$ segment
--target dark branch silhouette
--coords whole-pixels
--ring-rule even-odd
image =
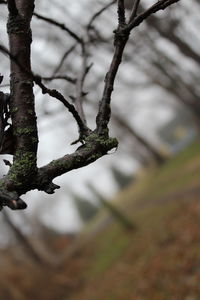
[[[95,161],[106,154],[111,150],[117,147],[118,143],[116,139],[109,136],[109,131],[108,127],[111,111],[110,107],[111,99],[115,81],[129,36],[132,30],[152,14],[164,9],[180,0],[161,0],[157,2],[148,9],[137,16],[139,1],[134,1],[130,18],[127,24],[126,21],[124,4],[124,0],[118,0],[117,4],[118,20],[118,26],[114,33],[114,47],[112,60],[106,76],[102,97],[99,104],[99,109],[96,118],[96,129],[93,130],[86,125],[86,120],[83,108],[84,96],[84,83],[91,66],[88,62],[87,56],[88,46],[91,42],[90,38],[89,31],[95,20],[108,8],[115,2],[113,1],[94,14],[85,28],[85,37],[78,34],[69,28],[57,21],[34,12],[34,0],[9,0],[6,2],[1,0],[1,4],[7,4],[9,15],[8,13],[7,29],[9,41],[9,50],[0,44],[0,51],[8,56],[10,60],[10,79],[9,112],[11,120],[10,127],[12,131],[12,135],[8,138],[13,146],[13,165],[9,164],[10,168],[8,174],[0,180],[0,203],[2,209],[5,205],[13,209],[23,209],[27,206],[19,196],[33,189],[37,189],[50,194],[55,192],[58,186],[52,182],[56,177],[75,169],[85,166]],[[52,97],[62,102],[71,114],[78,125],[79,133],[78,141],[82,143],[74,153],[65,155],[40,168],[37,165],[38,132],[33,87],[34,83],[38,85],[41,89],[43,94],[47,94]],[[58,27],[66,33],[75,43],[71,48],[66,51],[53,75],[49,77],[35,75],[32,70],[30,56],[31,58],[31,45],[32,39],[30,23],[33,15],[42,20],[50,25]],[[82,61],[82,67],[78,77],[72,78],[65,75],[61,76],[57,75],[64,61],[77,45],[79,48]],[[65,79],[76,86],[76,95],[71,97],[74,103],[70,103],[59,91],[50,88],[44,85],[43,80],[53,80],[55,79]],[[1,149],[5,149],[6,131],[3,124],[6,117],[5,109],[1,106]],[[1,91],[1,100],[5,95]]]

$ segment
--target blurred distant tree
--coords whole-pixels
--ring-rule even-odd
[[[16,225],[15,225],[13,221],[5,211],[4,210],[3,215],[5,223],[11,230],[14,233],[15,237],[15,238],[20,244],[23,248],[27,256],[28,255],[35,263],[40,264],[44,264],[46,263],[43,258],[40,254],[38,250],[36,245],[33,240],[29,240],[29,238],[25,235],[23,233],[20,228]]]
[[[141,164],[144,165],[148,164],[149,159],[151,162],[152,160],[159,165],[163,163],[166,159],[166,157],[151,143],[144,138],[141,134],[137,132],[133,126],[130,126],[129,122],[124,118],[120,117],[120,115],[118,114],[113,113],[112,115],[115,123],[117,124],[117,127],[121,128],[124,134],[129,136],[133,139],[134,143],[139,150],[135,154],[136,157]],[[143,147],[146,153],[147,151],[147,155],[144,154],[142,150],[143,150]]]
[[[87,222],[88,221],[96,215],[99,209],[99,207],[98,206],[93,204],[92,202],[85,198],[76,194],[72,194],[72,197],[77,209],[80,216],[83,222]]]
[[[119,167],[113,166],[111,169],[111,171],[116,183],[120,190],[123,189],[131,183],[132,183],[134,179],[133,176],[134,175],[128,175],[123,171],[118,168]]]
[[[127,214],[120,209],[116,204],[114,204],[103,196],[93,185],[89,184],[88,185],[88,186],[95,197],[106,209],[109,213],[124,229],[129,230],[134,230],[136,229],[136,225],[135,224]]]
[[[198,69],[200,64],[200,55],[195,48],[197,41],[199,42],[198,36],[195,37],[192,27],[187,29],[187,31],[183,31],[182,21],[185,15],[189,15],[189,7],[182,7],[182,10],[178,13],[171,9],[170,16],[166,19],[162,19],[157,15],[153,15],[147,19],[146,25],[148,29],[149,35],[144,35],[144,29],[139,32],[138,38],[143,37],[143,41],[137,48],[138,53],[137,57],[131,57],[134,61],[147,75],[154,84],[158,85],[168,93],[174,97],[174,99],[181,103],[192,112],[197,125],[199,128],[200,110],[200,102],[199,100],[200,94],[198,86],[199,74],[194,68],[193,72],[187,68],[188,58]],[[174,56],[164,48],[163,49],[157,41],[161,38],[167,42],[169,46],[175,46],[177,52],[181,60],[182,64],[180,64],[180,60],[177,60],[175,54]],[[197,15],[199,15],[200,10],[198,1],[191,1],[189,6],[196,8]],[[126,8],[130,10],[132,1],[130,0],[125,0]],[[148,59],[147,57],[146,48],[148,44]],[[193,42],[188,37],[192,36]],[[192,20],[190,18],[190,24],[192,24]],[[146,60],[145,64],[141,61]],[[142,3],[140,7],[142,8]]]
[[[114,43],[112,59],[105,77],[103,91],[96,117],[96,126],[94,130],[88,127],[83,106],[83,101],[86,94],[84,87],[84,81],[91,67],[87,60],[87,47],[94,42],[93,29],[93,23],[108,7],[117,1],[112,1],[95,13],[88,23],[82,36],[58,21],[34,12],[35,6],[34,0],[7,0],[0,3],[6,5],[8,10],[7,31],[9,42],[9,49],[0,43],[0,51],[10,59],[10,94],[0,93],[1,109],[1,137],[0,154],[13,154],[13,165],[8,161],[4,161],[10,168],[8,174],[0,180],[0,207],[7,206],[13,209],[26,209],[26,204],[19,196],[33,189],[37,189],[52,195],[59,187],[52,182],[54,178],[72,170],[88,165],[117,147],[118,143],[116,139],[109,136],[108,126],[110,118],[110,104],[115,80],[131,31],[151,15],[166,8],[179,0],[158,0],[149,8],[138,11],[140,0],[133,1],[130,16],[126,19],[124,0],[117,0],[118,25],[114,33]],[[38,130],[35,109],[35,97],[33,89],[34,84],[40,87],[41,92],[61,102],[73,117],[78,126],[79,136],[73,144],[82,143],[75,152],[54,160],[42,167],[38,168],[37,164]],[[83,61],[78,78],[72,78],[68,75],[60,76],[43,77],[33,72],[31,65],[31,47],[32,37],[30,24],[33,15],[38,18],[61,30],[74,40],[74,44],[65,54],[57,67],[57,71],[64,60],[75,47],[79,47],[81,55],[77,57]],[[43,82],[55,79],[62,79],[76,85],[76,95],[68,99],[57,90],[47,87]]]

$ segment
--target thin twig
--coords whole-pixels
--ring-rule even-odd
[[[58,65],[58,67],[57,65],[54,71],[53,70],[52,76],[53,76],[58,73],[67,57],[75,50],[77,43],[76,43],[70,47],[64,54],[61,59]]]
[[[87,28],[88,29],[90,29],[92,26],[92,24],[96,19],[97,18],[106,10],[115,3],[116,3],[116,0],[114,0],[112,1],[106,5],[94,14],[88,23]]]
[[[55,80],[59,79],[67,81],[72,84],[76,84],[77,80],[76,78],[73,78],[67,75],[55,75],[57,76],[42,77],[41,76],[42,80],[49,81]]]
[[[63,103],[64,105],[69,111],[73,116],[77,123],[80,131],[80,134],[84,134],[83,135],[87,133],[89,129],[86,126],[82,121],[78,113],[75,108],[71,103],[67,101],[61,93],[56,90],[52,89],[48,89],[42,82],[42,78],[39,76],[32,73],[31,74],[33,81],[43,90],[41,91],[45,94],[49,94],[50,96],[55,98]],[[6,48],[2,45],[0,45],[0,51],[10,57],[10,59],[14,61],[24,72],[29,72],[24,69],[24,68],[18,61],[16,58],[17,57],[12,56],[8,49]]]
[[[54,89],[50,89],[45,86],[42,82],[40,77],[39,76],[35,76],[34,79],[35,83],[41,88],[43,94],[47,94],[52,97],[57,99],[58,100],[63,103],[63,104],[69,111],[73,116],[76,121],[79,128],[80,134],[81,135],[87,135],[87,134],[89,131],[89,129],[82,120],[79,114],[75,108],[73,104],[72,104],[68,101],[65,98],[61,93]]]
[[[133,21],[135,18],[137,14],[138,8],[140,1],[141,0],[135,0],[133,6],[132,10],[131,11],[129,22],[129,23]]]
[[[77,34],[67,27],[65,26],[67,25],[58,22],[52,19],[41,15],[37,13],[32,14],[37,17],[37,18],[47,22],[50,24],[54,25],[58,27],[64,31],[65,31],[74,39],[79,43],[82,44],[82,38],[80,38]]]
[[[179,2],[181,0],[161,0],[157,2],[144,12],[137,16],[133,21],[129,23],[125,30],[130,32],[131,30],[137,26],[138,26],[146,19],[152,14],[153,14],[159,11],[159,10],[163,10],[172,4]]]
[[[76,96],[74,99],[74,103],[79,114],[83,122],[86,124],[85,113],[84,115],[83,104],[83,95],[85,94],[83,90],[84,83],[86,76],[91,68],[92,64],[89,66],[87,66],[87,57],[88,55],[85,46],[84,42],[81,47],[82,51],[82,64],[81,69],[78,76],[76,84]]]

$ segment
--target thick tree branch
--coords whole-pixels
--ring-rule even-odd
[[[45,166],[38,169],[37,175],[29,182],[15,188],[15,192],[11,193],[2,189],[0,191],[1,206],[6,205],[14,209],[18,208],[16,203],[20,202],[19,203],[22,208],[23,201],[18,197],[21,195],[33,189],[37,189],[45,192],[51,195],[54,191],[60,187],[51,182],[53,179],[72,170],[80,168],[86,166],[95,161],[101,157],[105,155],[114,148],[117,148],[118,144],[117,140],[114,138],[109,138],[105,136],[99,136],[94,130],[85,140],[85,144],[79,147],[74,153],[66,155],[58,159],[51,162]],[[9,187],[9,183],[5,177],[5,182]],[[4,201],[1,200],[4,199]]]
[[[16,10],[13,1],[9,1],[10,5],[8,5],[9,15],[7,26],[10,48],[10,56],[17,58],[18,63],[14,60],[10,59],[11,76],[10,83],[11,87],[10,102],[10,107],[14,138],[16,151],[15,152],[13,165],[10,169],[8,176],[9,180],[9,184],[13,183],[13,190],[15,185],[23,181],[30,181],[30,178],[34,176],[37,171],[36,161],[38,140],[36,120],[33,89],[33,82],[30,57],[30,48],[32,40],[30,24],[34,8],[34,0],[28,2],[25,0],[16,1]],[[23,69],[19,67],[23,65]]]
[[[108,138],[105,136],[99,136],[96,132],[92,132],[85,140],[85,144],[79,147],[74,153],[66,155],[59,159],[53,161],[38,170],[38,175],[32,183],[32,189],[36,188],[50,194],[53,193],[55,189],[60,188],[52,183],[52,180],[57,177],[70,171],[76,169],[86,166],[95,161],[104,155],[106,155],[109,151],[118,146],[118,141],[114,138]]]
[[[11,15],[16,16],[18,15],[18,9],[17,9],[15,0],[9,0],[7,1],[8,9]]]

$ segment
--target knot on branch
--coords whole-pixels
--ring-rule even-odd
[[[27,29],[27,24],[26,20],[22,18],[19,14],[15,15],[10,15],[9,18],[7,25],[7,33],[9,34],[13,34],[28,33],[26,32],[25,32]]]
[[[99,134],[96,132],[95,131],[90,134],[85,140],[85,145],[82,146],[88,148],[94,146],[96,146],[96,152],[100,151],[103,155],[114,148],[117,148],[118,146],[118,142],[116,138],[112,138],[108,136],[108,132],[105,130],[106,131],[101,134]]]
[[[1,189],[0,192],[0,210],[2,210],[4,206],[6,206],[13,210],[25,209],[27,206],[27,204],[20,198],[19,197],[17,193],[13,191],[14,192],[12,192],[5,190]]]
[[[120,26],[115,30],[113,31],[114,35],[114,45],[121,44],[121,42],[126,42],[128,40],[130,32],[129,30],[126,30],[126,25],[124,26]]]
[[[55,190],[60,188],[61,187],[57,185],[51,182],[52,183],[47,184],[49,185],[44,186],[43,191],[47,193],[47,194],[51,194],[55,193]]]

